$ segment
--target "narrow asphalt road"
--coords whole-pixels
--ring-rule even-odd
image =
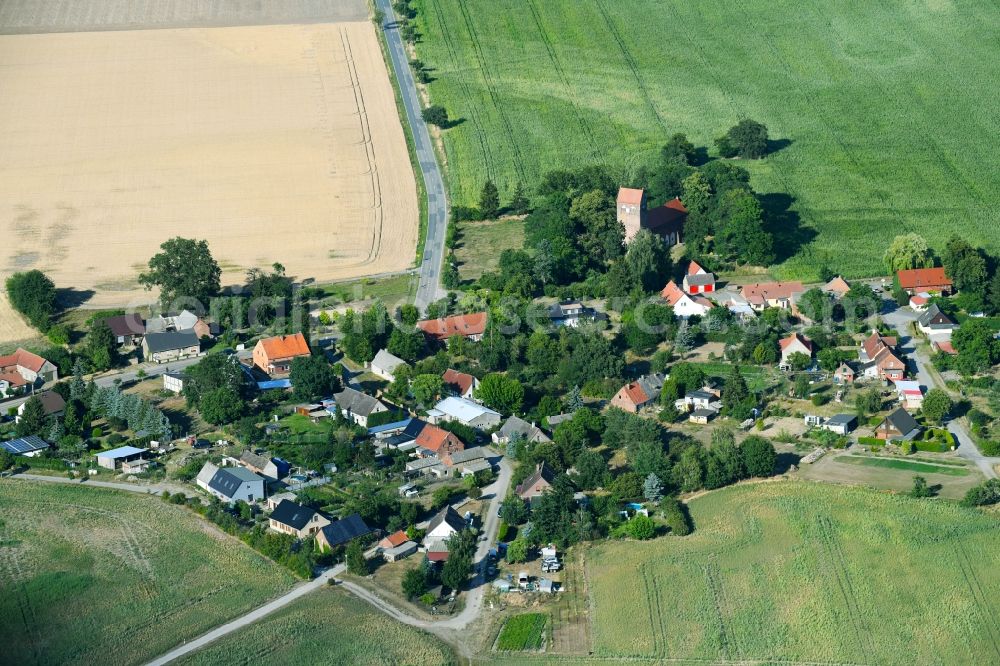
[[[448,203],[442,175],[434,152],[429,130],[421,115],[421,104],[393,9],[390,0],[376,0],[376,5],[385,15],[383,26],[391,62],[400,91],[414,143],[415,151],[426,188],[428,219],[424,251],[419,268],[419,281],[414,304],[422,310],[429,304],[442,296],[440,281],[448,214]]]
[[[187,654],[202,648],[216,640],[256,622],[284,607],[301,597],[326,585],[328,580],[342,572],[346,567],[342,564],[329,569],[313,580],[298,584],[287,593],[252,611],[210,631],[195,639],[188,641],[171,651],[149,662],[146,666],[160,666],[171,662]]]
[[[937,373],[929,371],[928,366],[930,360],[925,354],[922,348],[918,346],[910,333],[910,324],[917,319],[918,315],[907,309],[900,308],[883,316],[884,321],[896,329],[900,348],[913,363],[916,369],[916,379],[925,389],[938,388],[950,394],[949,390]],[[959,456],[977,466],[987,479],[997,479],[996,465],[1000,464],[1000,458],[993,458],[985,456],[981,453],[963,424],[957,419],[953,419],[947,423],[947,430],[955,437],[958,444],[956,452]]]

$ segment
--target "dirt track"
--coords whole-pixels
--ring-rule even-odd
[[[92,304],[121,304],[150,298],[136,283],[137,273],[163,240],[177,235],[207,239],[224,272],[223,283],[238,283],[246,269],[279,261],[297,278],[335,279],[404,269],[412,264],[418,224],[416,188],[391,87],[371,22],[0,36],[0,83],[5,102],[0,107],[0,239],[0,280],[18,269],[41,268],[61,287],[96,290]],[[0,324],[0,343],[13,334]]]

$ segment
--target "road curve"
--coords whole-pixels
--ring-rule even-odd
[[[428,128],[421,115],[421,104],[393,9],[390,0],[375,0],[376,5],[384,14],[382,28],[385,35],[392,67],[396,78],[414,143],[415,152],[425,185],[427,196],[428,221],[423,255],[420,259],[418,286],[414,304],[422,309],[443,295],[440,287],[441,269],[444,256],[445,237],[448,217],[448,203],[443,178],[434,151]]]

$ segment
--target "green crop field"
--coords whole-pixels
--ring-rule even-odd
[[[594,547],[586,558],[593,608],[594,656],[732,663],[980,664],[1000,662],[1000,522],[995,516],[936,500],[918,500],[856,488],[799,482],[776,482],[736,486],[692,500],[690,507],[697,530],[688,538],[663,537],[650,542],[605,542]]]
[[[506,621],[499,635],[497,642],[497,649],[503,651],[537,650],[543,646],[547,616],[542,613],[526,613],[513,616]]]
[[[836,458],[836,462],[841,463],[910,471],[920,473],[931,473],[958,476],[965,476],[971,473],[969,469],[950,464],[942,465],[901,459],[861,456],[840,456]]]
[[[785,214],[778,232],[779,264],[772,271],[782,278],[814,278],[823,262],[850,277],[883,273],[882,252],[896,233],[919,231],[939,250],[953,232],[994,250],[1000,249],[1000,181],[993,140],[998,128],[994,96],[1000,85],[1000,12],[994,4],[961,0],[801,2],[790,0],[417,0],[418,56],[431,70],[430,96],[461,123],[443,133],[453,202],[474,205],[484,180],[494,179],[507,199],[518,180],[531,187],[545,170],[605,162],[627,183],[636,166],[649,161],[671,133],[680,131],[714,153],[713,140],[743,116],[765,122],[778,149],[764,160],[746,164],[768,208]]]
[[[111,490],[9,480],[0,482],[0,623],[1,662],[15,664],[140,664],[275,597],[293,584],[291,574],[205,522],[186,509],[164,503],[159,498]]]
[[[288,664],[373,666],[377,665],[394,666],[398,664],[435,666],[454,662],[454,657],[448,647],[434,637],[397,622],[374,610],[366,603],[341,590],[322,589],[299,599],[280,611],[177,662],[186,666],[229,664]]]

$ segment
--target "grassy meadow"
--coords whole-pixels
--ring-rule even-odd
[[[0,482],[0,625],[1,662],[22,665],[70,663],[87,664],[138,664],[274,598],[294,583],[291,574],[189,512],[155,497],[102,489],[8,480]]]
[[[179,666],[214,666],[218,664],[318,664],[369,666],[423,665],[432,666],[453,663],[454,658],[449,648],[432,636],[398,622],[375,610],[371,606],[343,591],[329,588],[311,593],[261,621],[210,645],[206,648],[178,661]]]
[[[1000,36],[1000,12],[995,5],[957,0],[891,0],[881,3],[852,0],[830,3],[760,0],[689,2],[676,0],[417,0],[418,56],[431,70],[430,96],[460,123],[443,134],[453,203],[474,204],[484,180],[494,179],[506,200],[519,180],[531,188],[542,173],[553,168],[603,162],[617,171],[625,184],[637,166],[651,160],[670,133],[681,131],[714,153],[713,140],[744,115],[767,124],[776,150],[764,160],[746,164],[767,207],[776,214],[780,263],[771,270],[777,277],[812,279],[824,262],[849,277],[881,274],[884,247],[898,232],[919,231],[939,250],[952,232],[997,251],[1000,238],[994,231],[1000,219],[1000,186],[992,140],[998,125],[993,97],[1000,84],[1000,65],[995,46]]]
[[[925,663],[996,663],[1000,658],[1000,627],[996,620],[1000,590],[1000,532],[997,517],[940,501],[912,499],[855,488],[798,482],[777,482],[730,487],[693,500],[689,506],[697,529],[689,538],[662,538],[649,542],[605,542],[588,552],[587,567],[593,606],[594,656],[600,658],[668,659],[672,661],[902,664]]]

